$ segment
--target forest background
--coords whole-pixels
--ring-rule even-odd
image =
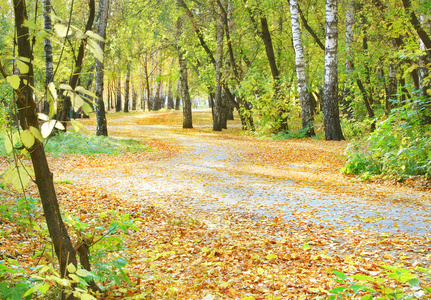
[[[411,176],[429,177],[431,170],[429,143],[431,81],[429,71],[431,58],[430,21],[431,4],[427,1],[306,1],[299,3],[295,1],[140,1],[72,1],[68,3],[51,1],[33,2],[3,0],[0,4],[3,13],[0,19],[3,34],[0,38],[2,83],[1,94],[2,123],[20,123],[21,131],[10,132],[5,139],[6,151],[16,153],[28,148],[34,168],[34,174],[26,165],[15,162],[3,176],[22,190],[24,172],[34,176],[40,192],[50,233],[59,261],[61,274],[74,273],[68,263],[76,264],[78,250],[80,259],[88,255],[84,244],[76,249],[70,242],[61,220],[52,179],[46,161],[42,141],[50,135],[55,127],[62,130],[70,123],[76,130],[82,127],[74,118],[95,110],[97,118],[97,135],[109,135],[104,111],[112,109],[117,111],[175,109],[183,108],[183,128],[193,128],[192,104],[209,103],[212,110],[214,132],[225,128],[234,108],[238,112],[244,131],[280,138],[317,136],[329,140],[341,140],[355,137],[366,137],[352,143],[344,173],[361,174],[363,180],[378,175],[403,180]],[[88,262],[80,261],[85,269]]]

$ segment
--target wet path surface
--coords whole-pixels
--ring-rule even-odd
[[[178,203],[190,208],[191,216],[198,210],[223,211],[227,210],[249,215],[257,219],[264,217],[288,222],[292,220],[303,224],[312,223],[361,231],[367,229],[379,232],[404,232],[408,234],[426,235],[431,229],[430,219],[431,207],[425,194],[417,192],[394,191],[386,195],[386,191],[373,190],[376,186],[364,185],[364,190],[356,187],[356,192],[347,193],[336,191],[332,193],[330,187],[321,187],[326,183],[312,184],[288,176],[303,167],[293,164],[267,165],[260,163],[255,165],[253,160],[244,159],[242,140],[225,140],[212,133],[198,135],[187,133],[182,134],[180,129],[161,125],[148,126],[144,125],[129,124],[115,130],[113,136],[130,136],[130,131],[135,134],[134,138],[144,137],[164,141],[168,141],[180,149],[177,153],[153,160],[143,161],[138,159],[131,163],[125,163],[123,167],[103,170],[95,177],[85,171],[79,175],[74,175],[75,179],[96,186],[105,186],[110,190],[138,201],[149,198],[155,199],[175,208]]]

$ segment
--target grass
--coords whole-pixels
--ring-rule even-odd
[[[68,132],[60,132],[59,134],[49,138],[45,146],[45,151],[54,156],[62,156],[68,154],[78,154],[89,155],[106,154],[115,155],[126,152],[150,151],[149,147],[143,143],[132,139],[118,139],[109,137],[88,135],[80,133]],[[7,155],[6,151],[4,147],[0,147],[0,155]],[[0,141],[1,145],[4,145],[4,135],[0,135]]]

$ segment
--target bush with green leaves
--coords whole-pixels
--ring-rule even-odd
[[[431,143],[431,125],[422,123],[421,111],[417,109],[418,105],[414,102],[407,102],[403,106],[393,109],[388,118],[379,123],[375,131],[362,140],[352,142],[348,150],[348,159],[346,165],[340,170],[347,174],[354,174],[361,175],[363,179],[368,179],[375,175],[387,175],[393,178],[398,178],[402,179],[412,176],[420,176],[431,177],[431,149],[429,146]]]
[[[327,292],[331,295],[325,300],[346,299],[358,299],[362,300],[385,299],[430,299],[431,295],[431,288],[427,286],[431,277],[431,269],[427,269],[422,267],[417,267],[412,270],[402,268],[395,266],[382,266],[383,272],[379,272],[381,276],[370,276],[362,274],[356,274],[349,276],[339,271],[333,271],[336,276],[333,280],[341,284]]]

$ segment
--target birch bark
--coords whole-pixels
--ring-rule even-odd
[[[101,136],[108,136],[107,124],[105,111],[105,107],[103,98],[104,86],[104,63],[96,59],[96,65],[95,88],[95,93],[97,97],[95,110],[97,123],[96,130],[96,135]],[[99,17],[100,15],[98,33],[104,40],[106,37],[106,32],[108,15],[109,7],[109,0],[100,0],[99,5]],[[104,53],[105,45],[105,41],[97,41],[102,50]]]
[[[338,82],[337,61],[338,39],[338,0],[326,0],[325,47],[325,62],[324,85],[324,103],[323,107],[324,115],[325,137],[326,140],[344,140],[344,137],[341,128],[339,113],[338,98]]]
[[[293,44],[295,52],[295,56],[297,79],[298,90],[302,116],[302,127],[307,130],[306,136],[310,137],[315,135],[313,123],[314,123],[314,116],[313,107],[307,88],[307,78],[305,70],[305,62],[301,36],[300,26],[298,12],[298,5],[297,0],[290,0],[291,24],[292,28]]]

